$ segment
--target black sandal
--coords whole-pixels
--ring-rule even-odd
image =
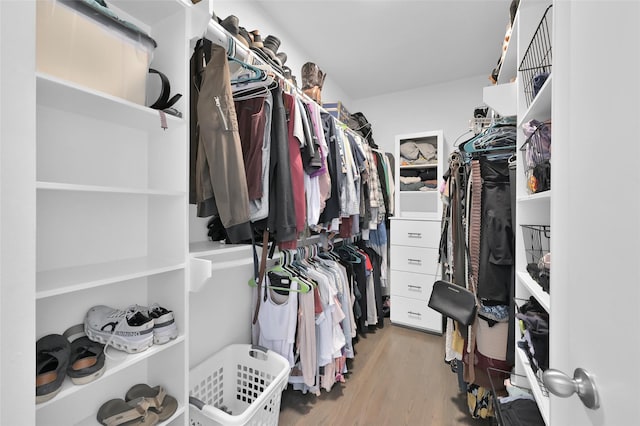
[[[70,346],[68,341],[64,336],[57,334],[50,334],[39,339],[36,343],[36,403],[46,402],[56,396],[59,391],[66,376],[66,370],[69,362],[70,350]]]
[[[103,375],[105,368],[105,360],[104,345],[100,343],[92,341],[86,336],[83,323],[68,328],[64,333],[64,337],[70,342],[70,351],[69,364],[66,372],[74,384],[79,385],[90,383]]]

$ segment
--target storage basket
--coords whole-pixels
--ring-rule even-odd
[[[550,255],[550,226],[546,225],[521,225],[523,233],[523,241],[527,259],[527,270],[532,278],[540,285],[545,292],[549,292],[550,280],[549,281],[551,264]]]
[[[521,126],[527,139],[520,149],[522,153],[521,157],[523,162],[527,191],[531,194],[547,191],[551,189],[551,123],[531,120]]]
[[[290,368],[289,363],[284,357],[266,348],[244,344],[235,344],[226,347],[190,371],[190,426],[219,425],[277,425],[279,417],[281,394],[287,384]]]
[[[551,30],[552,18],[552,4],[545,11],[519,66],[519,70],[521,75],[527,107],[530,105],[551,72],[552,60]]]

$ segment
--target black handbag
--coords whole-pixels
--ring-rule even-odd
[[[451,318],[463,325],[467,326],[472,324],[475,320],[477,308],[476,297],[472,292],[461,286],[443,280],[439,280],[434,283],[429,301],[428,306],[445,316]]]

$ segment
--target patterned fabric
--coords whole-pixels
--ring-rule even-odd
[[[470,414],[472,418],[476,419],[481,418],[483,419],[495,416],[494,415],[493,401],[490,390],[474,384],[470,384],[467,388],[467,402]]]

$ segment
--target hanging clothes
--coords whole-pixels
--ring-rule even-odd
[[[220,46],[205,39],[198,42],[191,60],[192,79],[194,83],[191,100],[197,113],[197,130],[191,134],[191,142],[192,152],[196,152],[192,172],[194,192],[198,216],[203,217],[219,215],[231,242],[245,241],[251,237],[248,189],[247,185],[236,113],[230,85],[230,77],[226,51]]]

